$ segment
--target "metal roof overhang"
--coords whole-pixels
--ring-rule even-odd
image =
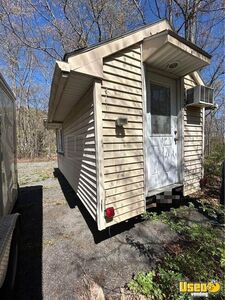
[[[172,74],[178,77],[181,77],[191,73],[209,64],[211,56],[207,53],[193,44],[187,41],[179,36],[170,30],[166,30],[149,38],[144,39],[143,44],[143,62],[152,67]]]
[[[68,63],[58,61],[55,68],[51,90],[49,104],[48,116],[47,121],[47,127],[51,128],[54,123],[58,123],[63,122],[66,116],[68,115],[72,108],[77,102],[85,93],[92,84],[93,82],[93,76],[91,76],[71,70]]]

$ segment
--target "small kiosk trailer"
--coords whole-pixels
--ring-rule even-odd
[[[63,61],[57,61],[54,72],[49,103],[47,126],[50,129],[56,129],[57,138],[58,166],[91,215],[96,220],[99,230],[141,214],[146,211],[146,199],[153,196],[170,192],[177,187],[183,188],[183,194],[187,195],[199,189],[199,180],[203,177],[204,108],[213,106],[213,90],[205,86],[197,71],[210,63],[210,55],[201,49],[176,34],[166,20],[162,20],[102,43],[66,54]]]
[[[13,208],[17,198],[18,189],[17,182],[16,150],[16,118],[15,97],[9,87],[0,73],[0,299],[10,299],[12,295],[15,279],[17,262],[18,248],[18,214],[11,214]]]

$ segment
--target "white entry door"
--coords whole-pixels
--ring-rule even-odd
[[[147,163],[147,187],[149,191],[167,186],[178,182],[177,133],[177,112],[176,85],[176,80],[153,73],[149,73],[148,79],[146,80],[147,94],[147,155],[146,159]]]

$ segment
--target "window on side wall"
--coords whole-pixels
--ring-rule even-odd
[[[56,131],[56,135],[57,151],[58,153],[62,153],[63,155],[64,151],[64,144],[63,137],[63,133],[62,129],[57,129]]]

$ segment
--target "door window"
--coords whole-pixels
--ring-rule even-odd
[[[147,111],[151,113],[151,130],[152,134],[171,134],[171,113],[170,92],[170,88],[156,84],[151,84],[150,87],[150,107],[146,108],[149,110]]]

